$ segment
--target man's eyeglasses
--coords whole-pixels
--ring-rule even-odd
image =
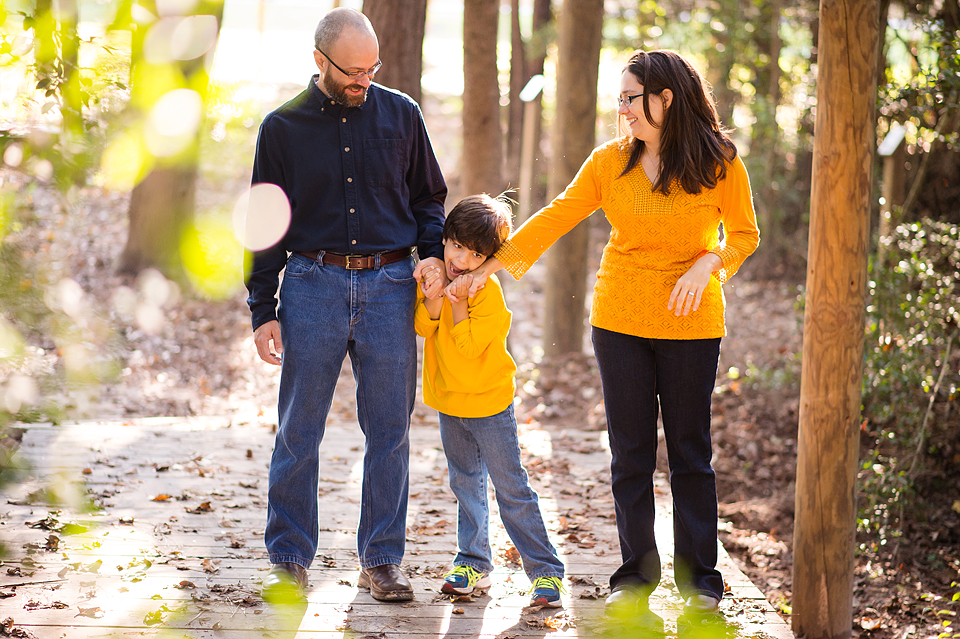
[[[316,48],[333,66],[350,79],[358,80],[364,76],[373,78],[382,65],[382,63],[379,59],[376,64],[369,69],[365,70],[350,72],[346,71],[338,65],[325,53],[317,47]]]
[[[645,94],[643,93],[638,94],[621,96],[618,96],[617,100],[618,104],[618,107],[622,107],[625,104],[629,106],[631,105],[634,99],[642,97]]]

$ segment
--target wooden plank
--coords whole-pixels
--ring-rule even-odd
[[[247,450],[262,451],[265,460],[274,436],[264,427],[219,421],[220,429],[196,419],[177,429],[169,422],[89,424],[29,429],[21,452],[33,466],[36,480],[12,488],[4,499],[22,500],[59,470],[92,492],[107,494],[102,511],[84,514],[65,504],[6,503],[0,510],[0,530],[11,556],[0,573],[0,592],[14,595],[0,600],[0,614],[39,637],[159,636],[160,630],[196,637],[332,636],[439,637],[560,637],[593,636],[603,631],[602,607],[609,575],[620,563],[609,487],[609,457],[599,433],[523,432],[524,446],[537,455],[530,471],[551,535],[566,563],[568,589],[562,610],[525,610],[529,581],[517,565],[498,565],[489,594],[470,602],[451,603],[436,592],[456,550],[456,504],[445,483],[445,464],[435,424],[412,428],[411,489],[405,569],[410,573],[417,600],[408,604],[383,604],[357,588],[358,568],[355,533],[363,438],[355,427],[331,424],[324,446],[332,441],[340,455],[320,453],[334,464],[321,471],[335,480],[318,496],[327,526],[321,533],[318,557],[309,571],[309,602],[290,630],[290,618],[260,601],[259,584],[268,567],[262,538],[265,506],[266,465],[247,458]],[[758,591],[721,551],[721,570],[731,590],[723,604],[727,620],[774,637],[787,626],[763,615],[774,613]],[[650,603],[669,628],[677,625],[681,605],[671,576],[669,490],[664,476],[657,475],[657,533],[663,550],[664,578]],[[49,511],[60,512],[46,523],[91,521],[95,526],[83,535],[66,535],[28,526],[47,519]],[[493,503],[491,538],[497,556],[510,546]],[[151,460],[187,460],[159,474]],[[152,502],[159,490],[189,499]],[[206,499],[215,512],[188,514]],[[80,610],[99,608],[97,618],[78,615]],[[217,451],[197,462],[193,450]],[[70,457],[50,453],[65,446],[71,449]],[[543,625],[555,615],[559,631]],[[147,624],[148,615],[165,620],[159,624]],[[59,540],[54,548],[47,547],[51,533]],[[120,524],[120,517],[133,517],[132,525]],[[69,608],[49,607],[59,600]],[[202,477],[197,468],[212,469]]]

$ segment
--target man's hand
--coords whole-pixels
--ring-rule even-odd
[[[258,327],[254,332],[254,339],[257,349],[259,355],[262,360],[270,364],[281,365],[281,355],[283,350],[280,327],[278,320],[271,320]],[[273,345],[271,349],[271,341]]]
[[[445,266],[442,260],[432,257],[420,261],[414,271],[413,276],[420,284],[422,290],[427,299],[437,299],[448,283],[445,273]]]

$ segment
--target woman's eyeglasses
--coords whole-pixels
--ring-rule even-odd
[[[618,107],[622,107],[625,103],[629,107],[634,99],[642,97],[645,93],[639,93],[639,94],[620,96],[619,95],[617,99]]]

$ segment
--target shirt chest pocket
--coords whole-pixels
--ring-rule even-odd
[[[364,141],[364,155],[366,182],[370,187],[389,188],[399,188],[406,170],[405,151],[405,141],[401,139],[375,139]]]

